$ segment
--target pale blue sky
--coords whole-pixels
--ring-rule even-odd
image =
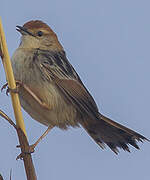
[[[14,0],[16,1],[4,0],[1,3],[1,15],[7,39],[10,55],[12,55],[19,43],[20,35],[15,29],[15,25],[23,25],[26,21],[38,19],[42,20],[49,24],[57,34],[66,51],[68,58],[95,99],[101,112],[113,119],[137,131],[150,139],[150,115],[149,117],[150,109],[150,36],[150,1],[146,0],[141,1],[139,0],[94,0],[90,1],[86,0],[58,0],[52,1],[46,0],[40,1]],[[150,143],[139,144],[142,150],[138,151],[131,147],[131,153],[121,151],[118,157],[108,149],[102,150],[95,144],[82,128],[78,129],[71,129],[67,131],[61,131],[55,127],[49,134],[37,147],[33,157],[38,179],[49,180],[74,180],[78,179],[95,180],[124,180],[129,179],[144,180],[148,180],[150,176],[149,166],[150,158]],[[0,141],[1,145],[0,152],[0,171],[7,180],[11,167],[13,172],[12,179],[21,180],[26,179],[24,173],[23,162],[14,160],[20,151],[14,147],[19,143],[16,134],[12,127],[6,122],[0,118]],[[30,144],[33,143],[37,138],[47,128],[42,125],[34,121],[24,112],[23,113]],[[10,96],[6,97],[4,93],[0,93],[0,109],[4,110],[9,116],[13,118],[13,113],[10,100]],[[5,82],[5,76],[1,63],[0,66],[1,71],[0,82],[1,87]]]

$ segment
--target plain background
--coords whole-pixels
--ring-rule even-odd
[[[67,57],[76,70],[96,101],[99,108],[100,112],[150,138],[149,125],[150,127],[150,83],[149,79],[150,75],[150,0],[94,0],[90,1],[86,0],[57,0],[53,1],[47,0],[40,1],[16,0],[15,1],[3,0],[1,3],[1,16],[7,40],[10,56],[19,45],[20,34],[15,29],[15,25],[23,25],[26,21],[39,19],[49,24],[57,34],[67,53]],[[115,180],[127,180],[125,179],[148,180],[150,177],[150,143],[139,144],[142,149],[139,151],[131,147],[131,153],[121,151],[119,155],[117,156],[107,148],[104,150],[100,149],[91,139],[82,128],[78,129],[71,129],[65,132],[55,128],[49,134],[37,147],[33,157],[38,179],[49,180],[59,180],[57,179],[70,180],[82,179],[91,180],[106,180],[110,179]],[[23,166],[23,162],[14,160],[20,151],[15,146],[19,143],[15,131],[4,119],[0,118],[0,171],[5,179],[9,179],[10,168],[12,171],[12,179],[21,180],[26,179]],[[42,125],[33,120],[23,111],[28,137],[31,144],[41,135],[46,128]],[[10,117],[14,119],[10,98],[3,93],[0,93],[0,109],[4,110]],[[0,64],[0,87],[6,82],[2,64]]]

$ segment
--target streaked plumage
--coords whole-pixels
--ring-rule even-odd
[[[47,126],[51,125],[55,127],[56,126],[63,129],[67,129],[68,126],[77,126],[82,125],[88,133],[96,142],[99,145],[103,148],[105,143],[116,153],[118,153],[118,147],[129,152],[128,143],[138,149],[139,148],[135,141],[147,140],[145,137],[113,121],[99,113],[98,108],[93,98],[83,84],[77,73],[69,62],[63,49],[57,38],[56,34],[52,31],[50,27],[41,21],[31,21],[26,23],[23,27],[17,26],[22,34],[22,38],[20,46],[15,52],[12,58],[12,63],[15,76],[15,79],[19,81],[31,90],[33,96],[22,87],[20,89],[19,94],[22,107],[30,114],[32,118]],[[35,99],[34,94],[43,105],[39,104]]]

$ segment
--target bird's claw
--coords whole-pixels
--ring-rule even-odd
[[[16,81],[16,88],[14,89],[12,89],[8,87],[8,83],[4,84],[1,89],[1,92],[5,89],[7,88],[6,93],[7,97],[9,93],[9,92],[18,93],[19,92],[19,88],[22,84],[20,83],[22,82]]]
[[[28,146],[28,149],[26,151],[22,152],[17,156],[16,160],[21,159],[21,161],[26,154],[30,154],[35,152],[35,144]],[[18,145],[15,147],[19,148],[22,146]]]
[[[23,158],[25,154],[24,153],[20,153],[17,157],[16,160],[20,160],[18,159],[23,160]]]
[[[1,92],[5,89],[7,88],[6,93],[7,97],[8,95],[8,83],[7,83],[3,85],[1,89]]]
[[[1,88],[1,92],[5,89],[6,89],[6,94],[8,96],[10,91],[10,88],[8,87],[8,83],[5,84],[2,86],[2,88]],[[7,89],[6,89],[7,88]]]
[[[0,46],[0,56],[2,59],[3,60],[4,55],[3,54]]]

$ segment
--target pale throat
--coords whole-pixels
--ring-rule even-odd
[[[19,48],[39,48],[40,47],[40,43],[39,39],[36,38],[31,36],[25,35],[24,34],[21,38],[21,42],[20,43]]]

